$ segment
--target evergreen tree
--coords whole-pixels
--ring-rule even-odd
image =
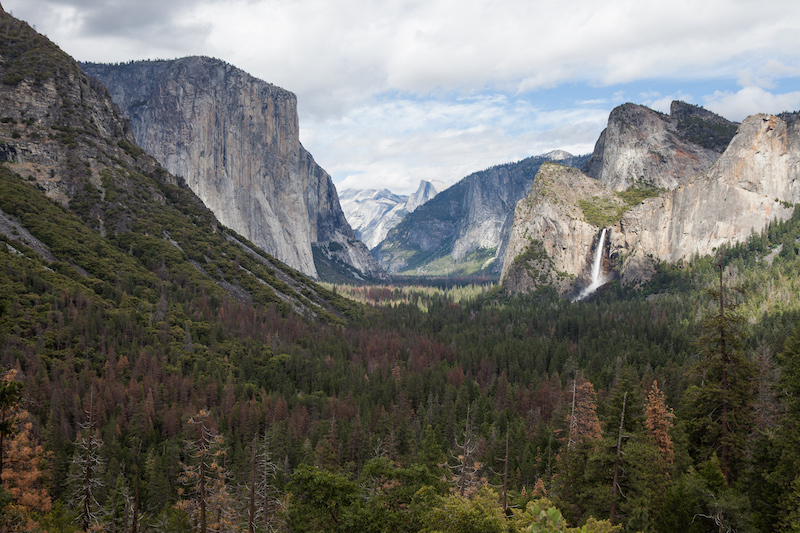
[[[17,429],[17,413],[22,395],[23,384],[15,380],[17,371],[13,369],[5,374],[0,381],[0,476],[2,476],[5,460],[6,441],[14,435]]]
[[[106,530],[124,532],[131,531],[133,527],[134,513],[134,497],[123,475],[119,474],[115,482],[114,487],[107,499],[104,507],[103,518],[103,524]]]
[[[209,531],[221,532],[234,531],[236,522],[233,499],[228,488],[229,474],[225,466],[225,450],[223,437],[212,427],[209,412],[202,410],[188,420],[196,429],[198,436],[187,445],[189,451],[187,461],[183,466],[183,471],[179,479],[183,486],[178,493],[182,497],[178,502],[177,507],[187,513],[192,519],[201,533]]]
[[[675,416],[672,409],[666,405],[663,392],[658,387],[657,380],[654,380],[647,397],[645,411],[645,424],[656,445],[659,449],[664,461],[668,465],[672,465],[674,453],[672,439],[670,433],[673,424],[672,421]]]
[[[785,342],[784,349],[778,355],[781,371],[778,383],[778,393],[784,404],[782,422],[777,434],[778,462],[771,480],[779,487],[780,499],[777,506],[780,511],[780,524],[784,529],[795,531],[799,529],[800,519],[800,456],[797,452],[800,447],[800,326],[797,326]]]
[[[566,419],[568,427],[566,434],[566,443],[559,456],[559,472],[554,493],[558,495],[558,503],[570,520],[576,520],[586,512],[587,505],[596,504],[600,501],[606,501],[610,494],[607,487],[611,480],[605,476],[602,485],[585,483],[589,461],[598,452],[602,437],[602,430],[597,413],[597,402],[595,389],[591,382],[578,375],[573,382],[571,394],[571,407]],[[602,499],[598,500],[596,493],[599,489],[602,493]]]
[[[744,356],[744,344],[743,317],[735,311],[735,305],[725,291],[722,264],[719,262],[719,288],[708,290],[709,295],[715,300],[719,311],[705,318],[702,323],[701,332],[697,342],[701,358],[696,368],[696,383],[686,391],[683,403],[690,413],[689,430],[695,449],[701,461],[718,454],[726,485],[730,485],[744,469],[747,452],[747,437],[751,431],[753,394],[754,364]]]
[[[4,447],[5,465],[0,478],[2,482],[2,490],[8,497],[8,501],[2,513],[3,530],[34,530],[37,525],[37,519],[50,510],[52,505],[51,498],[46,488],[44,468],[49,454],[45,452],[42,445],[36,442],[33,432],[33,426],[28,411],[17,407],[13,415],[13,437],[5,439]]]

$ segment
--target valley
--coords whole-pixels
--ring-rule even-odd
[[[29,25],[0,9],[0,526],[4,531],[263,532],[784,531],[797,527],[800,423],[800,123],[798,113],[758,114],[736,124],[697,106],[675,101],[668,115],[632,103],[616,107],[590,156],[554,151],[470,174],[448,188],[424,181],[410,198],[379,190],[339,195],[330,176],[299,143],[296,96],[219,60],[199,57],[112,65],[80,64]],[[358,226],[344,217],[350,200],[365,206]],[[360,240],[371,231],[381,238],[373,247]]]

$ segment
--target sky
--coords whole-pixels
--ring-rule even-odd
[[[111,62],[203,55],[218,58],[297,95],[301,142],[333,179],[338,189],[386,188],[404,195],[414,191],[422,179],[453,183],[475,171],[559,149],[578,154],[590,153],[613,107],[630,101],[667,113],[674,98],[699,105],[737,122],[752,114],[800,110],[800,2],[792,0],[398,0],[1,0],[4,9],[35,27],[78,61]]]

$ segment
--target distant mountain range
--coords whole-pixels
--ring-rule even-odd
[[[433,198],[447,186],[442,182],[422,180],[416,192],[410,195],[397,195],[386,189],[377,190],[373,189],[346,189],[339,193],[340,204],[348,221],[352,227],[358,239],[362,241],[368,248],[373,249],[385,238],[389,231],[394,227],[409,213],[413,212],[421,205]]]
[[[568,166],[581,166],[590,156],[574,156],[561,150],[502,165],[469,175],[405,217],[372,252],[387,271],[403,275],[438,276],[483,274],[497,277],[501,273],[505,247],[516,203],[527,195],[539,168],[543,163],[555,161]]]
[[[219,230],[217,220],[234,232],[227,235],[274,265],[281,261],[311,277],[344,282],[385,280],[385,273],[420,276],[488,275],[500,277],[512,293],[550,284],[566,295],[584,285],[600,229],[607,228],[603,264],[604,274],[634,285],[650,278],[659,261],[678,262],[696,254],[709,254],[725,243],[739,241],[776,219],[786,219],[800,200],[800,139],[798,113],[750,116],[741,125],[687,103],[673,102],[669,115],[630,103],[615,108],[591,155],[574,156],[560,150],[475,172],[444,191],[441,183],[425,182],[408,198],[386,190],[342,191],[341,201],[329,176],[299,143],[295,96],[220,61],[201,57],[111,65],[77,64],[45,39],[31,34],[40,62],[14,61],[14,49],[4,54],[3,119],[0,123],[0,158],[51,199],[72,210],[102,236],[120,236],[143,227],[140,212],[190,208],[175,204],[177,195],[189,206],[198,198],[213,212],[204,214],[213,233]],[[245,297],[225,275],[208,272],[209,254],[195,251],[187,255],[190,265],[233,294]],[[184,251],[194,248],[165,227],[143,230]],[[312,305],[297,295],[305,281],[295,288],[267,284],[298,308]]]

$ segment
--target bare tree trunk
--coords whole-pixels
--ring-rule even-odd
[[[258,440],[257,435],[254,440],[251,459],[251,472],[250,495],[249,507],[248,528],[249,533],[254,533],[255,531],[254,525],[255,517],[255,507],[256,493],[255,489],[256,473],[256,452]]]
[[[137,533],[138,527],[138,519],[140,503],[140,467],[141,445],[141,439],[138,446],[136,465],[135,492],[135,499],[132,524],[131,533]]]
[[[567,447],[565,460],[566,480],[565,488],[568,495],[570,494],[570,464],[571,448],[574,442],[573,437],[573,431],[577,425],[575,418],[576,390],[576,386],[578,374],[577,371],[573,380],[572,395],[572,401],[569,426]]]
[[[504,514],[507,510],[507,494],[508,482],[509,448],[509,429],[507,425],[506,438],[506,450],[504,462],[504,473],[503,477],[504,481],[503,486],[503,508]]]
[[[91,512],[90,505],[92,496],[91,491],[92,459],[91,460],[92,446],[92,430],[90,426],[87,449],[86,452],[86,469],[84,483],[84,497],[82,522],[83,530],[88,531],[90,526]]]
[[[205,451],[201,451],[200,456],[200,462],[199,469],[200,477],[199,481],[200,485],[200,533],[206,533],[207,529],[206,520],[206,501],[205,478]]]
[[[623,403],[619,430],[615,464],[614,467],[614,472],[612,484],[612,497],[609,521],[613,526],[615,515],[618,487],[618,477],[621,454],[621,445],[623,434],[624,421],[627,396],[627,391],[626,391],[623,398]]]
[[[92,494],[91,490],[92,482],[92,465],[93,431],[93,389],[90,392],[90,401],[88,417],[88,432],[86,455],[86,467],[84,479],[83,511],[82,520],[83,531],[88,531],[91,524],[91,506]]]
[[[465,492],[467,469],[467,463],[468,459],[467,454],[467,448],[471,443],[471,435],[469,431],[469,408],[468,406],[467,416],[465,425],[465,429],[464,436],[465,434],[464,452],[462,459],[459,495],[463,497]]]

